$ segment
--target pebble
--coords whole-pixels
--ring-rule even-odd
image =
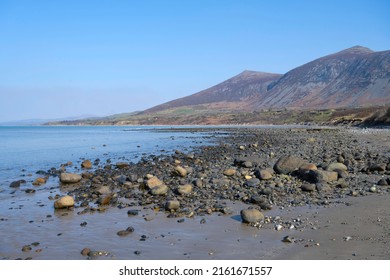
[[[81,163],[81,167],[85,169],[89,169],[92,168],[92,162],[89,160],[85,160]]]
[[[133,227],[129,227],[125,230],[121,230],[117,232],[117,235],[120,236],[126,236],[133,232],[134,232],[134,228]]]
[[[59,209],[66,208],[74,206],[75,202],[72,196],[67,195],[60,198],[54,202],[54,207],[55,209]]]
[[[177,192],[182,195],[185,195],[191,193],[193,188],[191,184],[184,184],[186,185],[182,185],[177,188]]]
[[[22,251],[25,252],[31,251],[32,249],[30,245],[26,245],[22,247]]]
[[[229,176],[229,177],[234,175],[236,174],[236,170],[234,169],[226,169],[226,171],[225,169],[223,173],[225,176]]]
[[[180,166],[176,166],[174,169],[175,176],[176,175],[177,175],[181,177],[186,177],[187,175],[187,170],[184,168]]]
[[[282,242],[289,243],[294,243],[294,238],[289,236],[285,236],[282,240]]]
[[[153,195],[163,195],[167,193],[168,191],[168,187],[165,185],[161,185],[159,186],[153,187],[150,192]]]
[[[81,255],[85,256],[90,255],[88,254],[92,251],[88,248],[83,248],[81,252]]]
[[[177,200],[170,200],[168,201],[167,201],[165,205],[165,209],[169,211],[176,210],[180,208],[180,202]]]
[[[137,216],[139,214],[139,210],[128,210],[127,213],[128,216]]]

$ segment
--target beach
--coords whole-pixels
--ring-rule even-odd
[[[64,157],[63,164],[27,177],[24,181],[16,180],[3,187],[3,192],[15,191],[3,203],[0,219],[1,231],[0,258],[7,259],[196,259],[389,259],[389,215],[387,208],[390,186],[390,131],[385,129],[356,129],[336,127],[277,126],[263,127],[226,127],[211,127],[161,128],[160,132],[171,133],[173,138],[177,132],[195,136],[201,134],[210,144],[174,148],[168,153],[146,155],[134,162],[125,157],[98,161],[94,158],[82,158],[71,163]],[[61,205],[60,200],[68,195],[73,203]]]

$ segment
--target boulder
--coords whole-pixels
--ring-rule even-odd
[[[74,206],[75,201],[74,200],[72,196],[67,195],[60,198],[54,202],[54,207],[55,209],[59,209],[66,208]]]
[[[275,163],[274,168],[275,171],[280,174],[288,174],[296,170],[297,170],[303,165],[307,163],[306,161],[299,158],[288,156],[286,157],[282,157]]]
[[[310,170],[309,173],[310,179],[311,177],[314,182],[314,183],[327,182],[337,181],[338,177],[338,173],[333,171],[317,170]]]
[[[79,183],[77,182],[81,181],[82,177],[81,175],[72,173],[61,173],[60,176],[60,181],[63,183]]]
[[[264,216],[259,210],[255,209],[243,209],[245,210],[241,210],[240,214],[241,214],[242,221],[245,223],[256,223],[261,221],[264,220]]]

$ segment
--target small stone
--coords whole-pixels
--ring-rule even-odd
[[[102,187],[98,187],[97,192],[98,193],[101,195],[106,195],[111,193],[111,191],[109,187],[107,186],[100,186]]]
[[[288,157],[282,157],[276,162],[274,166],[274,170],[279,174],[288,174],[294,171],[299,169],[302,165],[307,163],[307,162],[299,158],[294,157],[290,156],[286,156]]]
[[[177,188],[177,192],[182,195],[188,194],[192,192],[192,185],[190,184],[184,184],[186,185],[182,185]]]
[[[64,196],[54,202],[54,207],[55,209],[59,209],[66,208],[74,206],[74,200],[72,196],[66,195],[68,196]]]
[[[89,160],[85,160],[81,163],[81,167],[85,169],[89,169],[92,168],[92,162]]]
[[[180,202],[176,200],[171,200],[167,201],[165,205],[165,209],[170,211],[172,210],[176,210],[180,208]]]
[[[31,251],[32,249],[30,245],[26,245],[22,247],[22,251],[25,252]]]
[[[131,232],[126,230],[120,230],[122,231],[119,231],[118,230],[117,235],[122,237],[125,236],[129,235]]]
[[[32,184],[35,186],[39,186],[46,183],[46,179],[41,177],[40,177],[36,179]]]
[[[15,181],[11,183],[9,187],[12,188],[17,188],[21,186],[19,185],[26,183],[26,181],[24,180],[17,180],[19,181]]]
[[[26,189],[25,192],[31,194],[31,193],[35,193],[37,191],[34,189]]]
[[[226,176],[231,176],[235,175],[236,171],[235,169],[228,169],[224,170],[223,174]]]
[[[264,170],[258,170],[255,175],[260,179],[263,180],[268,180],[272,178],[272,174],[267,170],[263,169]]]
[[[116,165],[117,168],[121,169],[125,168],[129,166],[129,163],[127,162],[117,162]]]
[[[282,240],[282,242],[289,243],[294,243],[294,238],[293,238],[289,236],[285,236]]]
[[[346,171],[348,170],[347,166],[342,163],[336,162],[332,162],[334,163],[329,164],[326,169],[328,171],[334,171],[341,170]]]
[[[387,180],[383,178],[379,180],[377,184],[380,186],[387,186],[388,184]]]
[[[135,256],[136,255],[140,255],[142,253],[139,251],[134,251]]]
[[[299,168],[300,171],[318,170],[316,169],[318,169],[316,165],[311,163],[306,163],[302,165]]]
[[[245,150],[245,146],[242,145],[240,146],[239,147],[240,150]]]
[[[264,216],[259,210],[255,209],[243,209],[245,210],[241,210],[240,214],[241,214],[242,221],[245,223],[256,223],[261,221],[264,220]]]
[[[85,256],[90,255],[88,254],[92,251],[88,248],[83,248],[81,252],[81,255]]]
[[[128,210],[127,213],[128,216],[137,216],[139,214],[139,210]]]
[[[174,174],[179,176],[182,177],[186,177],[187,175],[187,170],[184,168],[180,166],[176,166],[174,169]]]
[[[60,177],[60,181],[63,183],[79,183],[77,182],[81,181],[82,177],[81,175],[72,173],[61,173]]]
[[[154,176],[149,179],[148,179],[146,183],[149,188],[151,189],[155,187],[163,185],[163,182],[156,177]]]
[[[200,221],[200,224],[205,224],[206,222],[206,221],[203,217]]]
[[[161,186],[157,186],[151,189],[150,192],[153,195],[163,195],[167,193],[168,191],[168,187],[165,185],[159,185]]]
[[[181,223],[185,222],[185,219],[183,218],[176,221],[179,223]]]
[[[375,186],[371,186],[373,187],[370,187],[369,191],[372,193],[376,193],[377,192],[377,188]]]
[[[278,224],[276,225],[275,226],[275,230],[280,231],[283,229],[283,226],[279,224]]]
[[[311,192],[315,191],[316,189],[316,185],[314,184],[303,184],[301,187],[302,191]]]

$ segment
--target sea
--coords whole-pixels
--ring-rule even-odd
[[[196,132],[184,130],[191,127],[181,127],[155,126],[36,126],[0,126],[0,191],[8,188],[11,182],[36,173],[41,170],[46,171],[52,168],[59,168],[61,164],[72,162],[76,166],[80,166],[80,162],[84,159],[94,160],[98,158],[102,164],[108,160],[112,162],[119,161],[138,162],[142,157],[172,153],[176,150],[190,151],[192,147],[209,144],[207,132]]]

